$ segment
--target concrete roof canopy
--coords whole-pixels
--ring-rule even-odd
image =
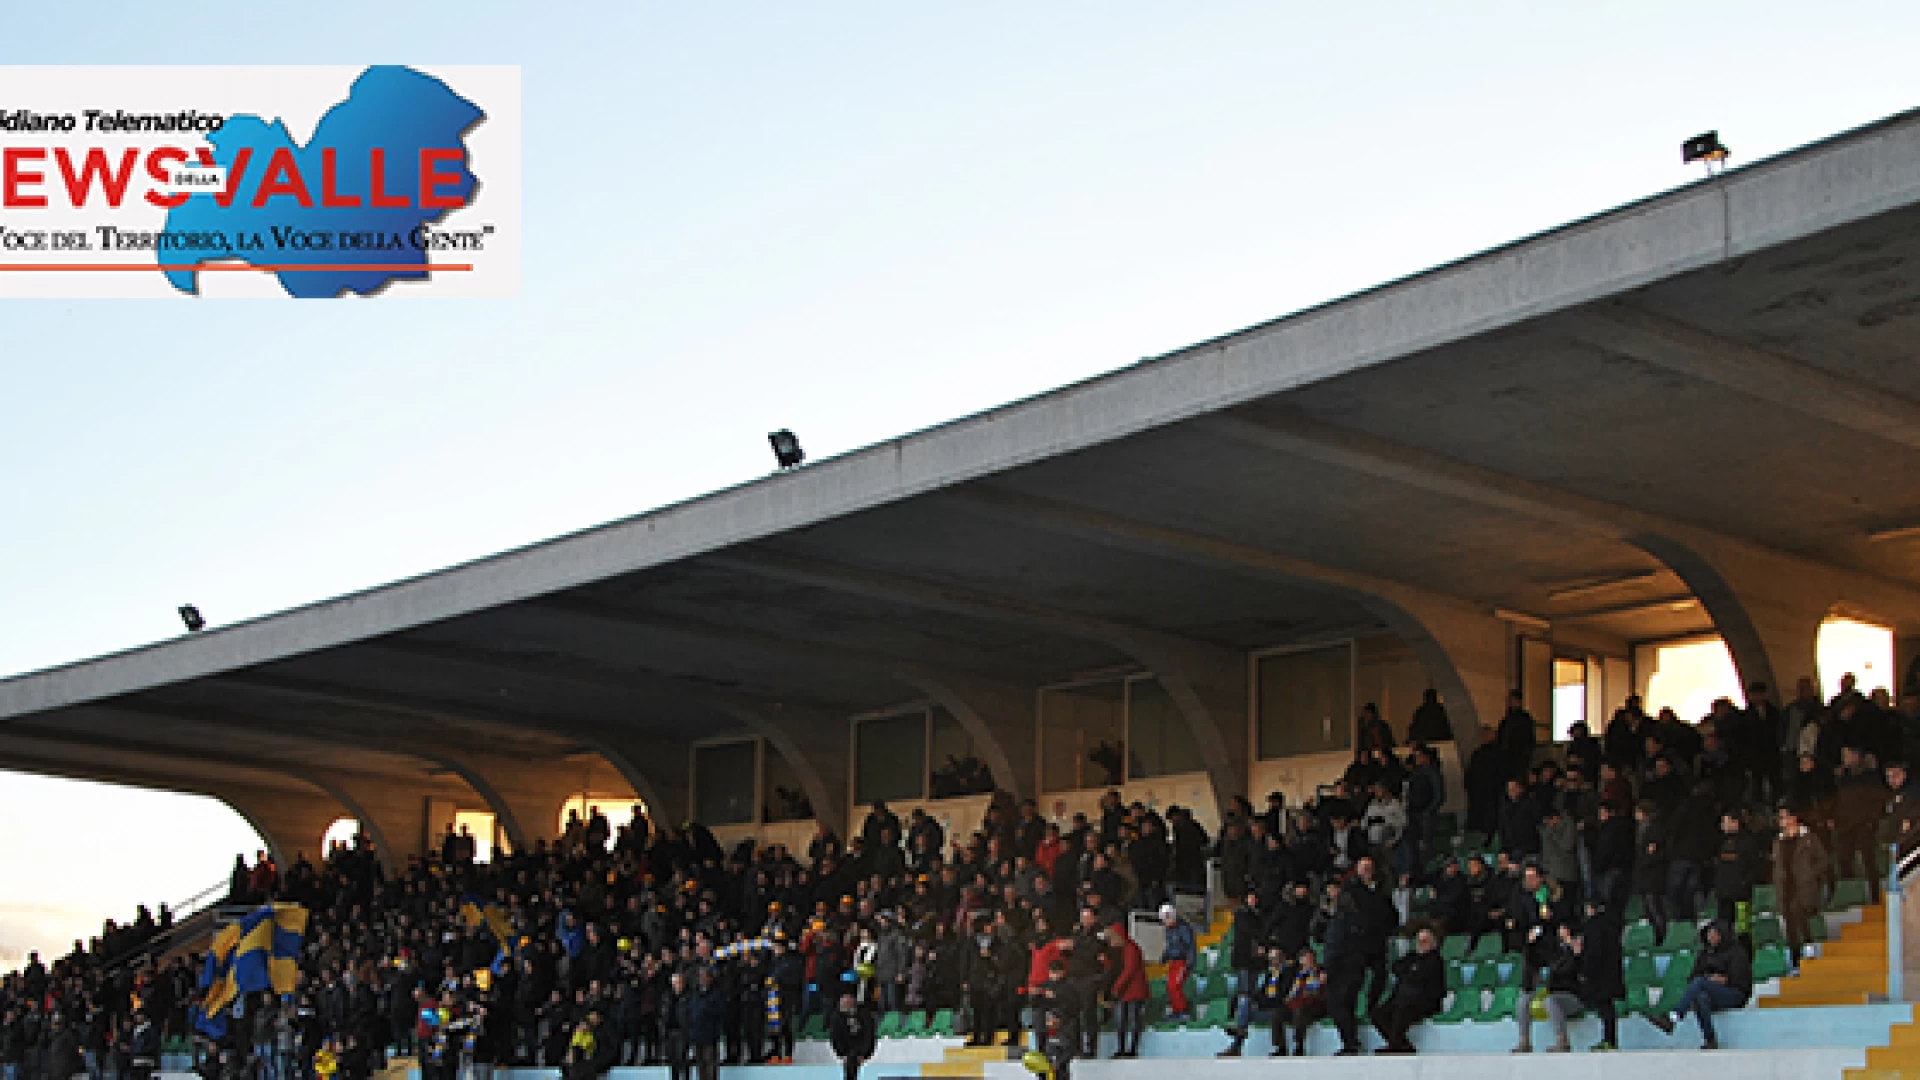
[[[1920,630],[1920,541],[1876,539],[1920,520],[1920,369],[1911,356],[1920,280],[1920,114],[1909,113],[1425,273],[1021,402],[661,509],[447,570],[154,645],[0,681],[0,765],[212,793],[244,790],[255,803],[404,784],[461,786],[517,818],[518,839],[551,835],[550,793],[590,785],[592,769],[677,814],[692,740],[732,732],[762,734],[801,766],[817,807],[844,804],[846,717],[919,700],[1018,700],[1038,686],[1091,671],[1228,666],[1250,650],[1387,629],[1447,647],[1439,622],[1513,612],[1615,644],[1717,629],[1748,677],[1788,682],[1808,656],[1806,618],[1841,603]],[[961,707],[997,762],[1031,789],[1030,749],[992,729],[992,710]],[[1247,754],[1225,728],[1208,758],[1217,787]],[[1202,688],[1182,708],[1207,709]]]

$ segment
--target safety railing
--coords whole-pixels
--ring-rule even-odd
[[[1897,1002],[1906,1000],[1904,989],[1904,972],[1905,968],[1903,932],[1904,882],[1920,865],[1920,846],[1903,853],[1899,844],[1889,845],[1889,870],[1885,893],[1885,910],[1887,926],[1888,973],[1888,999]]]

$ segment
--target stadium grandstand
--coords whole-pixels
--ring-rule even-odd
[[[1604,1080],[1653,1067],[1710,1075],[1887,1080],[1920,1073],[1903,883],[1917,806],[1906,766],[1920,751],[1920,371],[1912,356],[1920,289],[1920,114],[1909,113],[1355,296],[986,413],[582,533],[296,610],[0,682],[0,767],[209,795],[235,808],[263,838],[224,883],[8,975],[0,986],[0,1062],[11,1080],[197,1071],[211,1079],[607,1075],[910,1076],[1211,1076],[1274,1068],[1414,1076],[1539,1074],[1567,1061]],[[1846,635],[1879,642],[1856,664],[1830,646]]]

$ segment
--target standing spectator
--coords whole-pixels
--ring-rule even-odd
[[[1412,750],[1413,766],[1406,787],[1405,810],[1407,821],[1405,840],[1407,851],[1403,861],[1411,868],[1412,881],[1407,884],[1425,883],[1428,863],[1436,854],[1435,838],[1437,817],[1446,801],[1446,785],[1434,748],[1417,742]]]
[[[1450,742],[1453,738],[1450,721],[1446,708],[1439,700],[1438,692],[1431,687],[1423,691],[1422,703],[1417,707],[1412,717],[1408,733],[1408,742],[1414,744],[1442,742]]]
[[[1723,813],[1720,818],[1721,842],[1714,865],[1713,890],[1717,900],[1717,918],[1731,926],[1739,926],[1738,905],[1750,903],[1754,886],[1758,881],[1763,866],[1758,841],[1745,826],[1736,812],[1730,810]]]
[[[851,993],[841,994],[838,1007],[832,1018],[830,1037],[833,1052],[841,1059],[845,1080],[856,1080],[861,1066],[875,1054],[877,1047],[877,1029],[869,1009],[858,1004]]]
[[[728,1004],[725,993],[716,985],[714,969],[709,964],[699,967],[697,988],[693,994],[689,1009],[690,1015],[689,1039],[692,1046],[696,1072],[700,1080],[717,1080],[719,1072],[719,1045],[726,1023]]]
[[[1653,926],[1657,937],[1665,938],[1668,914],[1666,902],[1669,873],[1670,855],[1666,828],[1657,816],[1657,808],[1651,800],[1643,800],[1634,808],[1637,827],[1635,858],[1631,877],[1633,893],[1641,897],[1646,916]]]
[[[1568,1019],[1581,1009],[1582,1001],[1580,994],[1582,966],[1578,937],[1571,926],[1562,924],[1559,929],[1556,942],[1545,952],[1548,957],[1546,983],[1539,995],[1523,994],[1516,1002],[1515,1015],[1519,1038],[1514,1053],[1532,1053],[1533,1006],[1538,1001],[1543,1005],[1555,1040],[1548,1052],[1564,1053],[1571,1050],[1568,1032]]]
[[[1870,902],[1879,902],[1879,862],[1876,849],[1879,824],[1887,803],[1887,790],[1877,772],[1866,763],[1860,747],[1849,745],[1841,749],[1841,764],[1836,773],[1836,792],[1833,821],[1834,851],[1837,877],[1863,877],[1867,881]]]
[[[1327,970],[1327,1009],[1340,1035],[1341,1045],[1335,1056],[1358,1056],[1362,1051],[1358,1030],[1358,1000],[1367,974],[1367,962],[1356,940],[1355,925],[1359,919],[1353,898],[1344,894],[1339,881],[1328,881],[1324,903],[1326,917],[1324,941]]]
[[[1115,1025],[1117,1040],[1116,1058],[1135,1058],[1139,1056],[1139,1044],[1144,1031],[1146,1010],[1149,994],[1142,949],[1127,935],[1123,922],[1115,922],[1109,927],[1107,936],[1111,953],[1115,955],[1109,994],[1116,1005]]]
[[[1516,689],[1509,692],[1507,709],[1494,740],[1501,750],[1505,765],[1505,777],[1509,778],[1526,775],[1530,768],[1537,741],[1536,722],[1531,713],[1524,708],[1522,693]]]
[[[1772,861],[1777,895],[1782,911],[1793,966],[1796,973],[1805,952],[1809,922],[1821,910],[1828,860],[1825,849],[1817,837],[1803,822],[1796,808],[1786,807],[1779,810],[1779,833],[1775,841]]]
[[[1467,829],[1489,837],[1497,831],[1500,801],[1507,777],[1503,752],[1495,742],[1493,728],[1481,727],[1479,743],[1467,762],[1463,779],[1468,802]]]

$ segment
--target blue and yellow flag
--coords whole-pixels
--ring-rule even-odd
[[[214,1036],[225,1031],[225,1014],[243,994],[270,991],[280,995],[294,992],[299,960],[308,919],[307,909],[295,904],[278,903],[257,908],[239,921],[226,926],[216,935],[207,956],[200,984],[205,993],[195,1025]]]
[[[470,894],[463,898],[460,908],[460,914],[470,929],[477,929],[484,926],[503,949],[509,947],[513,940],[511,926],[506,912],[496,903],[488,902]]]

